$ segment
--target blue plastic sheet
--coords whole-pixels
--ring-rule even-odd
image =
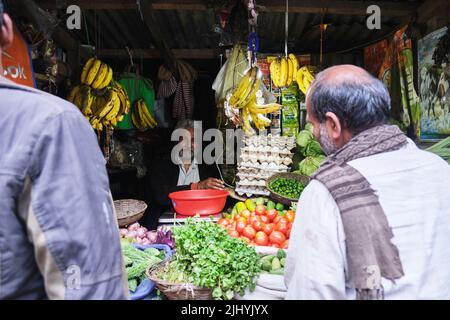
[[[156,285],[154,282],[149,279],[144,279],[138,286],[134,292],[130,291],[130,300],[146,300],[152,296],[152,292]],[[172,256],[172,251],[168,245],[163,244],[141,245],[137,244],[133,244],[134,247],[140,250],[144,250],[148,248],[154,248],[159,250],[163,250],[165,253],[165,257],[166,259]]]

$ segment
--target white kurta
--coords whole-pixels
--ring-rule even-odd
[[[370,183],[379,196],[379,200],[394,234],[392,241],[398,248],[405,275],[394,283],[384,278],[382,282],[385,292],[385,299],[450,299],[450,166],[438,156],[419,150],[411,140],[407,146],[400,150],[359,159],[349,162],[351,166],[358,170]],[[322,183],[314,180],[305,189],[300,198],[295,222],[293,226],[285,271],[285,282],[288,289],[286,299],[354,299],[356,295],[348,276],[346,259],[345,236],[339,210],[331,195]]]

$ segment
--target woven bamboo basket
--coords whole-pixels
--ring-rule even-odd
[[[119,226],[124,227],[133,223],[141,219],[145,212],[147,208],[147,204],[143,201],[131,199],[124,199],[122,200],[118,200],[114,201],[114,204]]]
[[[174,283],[162,280],[158,276],[158,272],[168,264],[171,260],[166,260],[166,261],[158,265],[151,267],[147,269],[146,274],[147,278],[154,282],[159,290],[170,300],[212,300],[212,290],[209,288],[205,288],[196,286],[190,283]]]
[[[292,202],[294,202],[298,201],[298,199],[294,199],[283,196],[271,190],[270,186],[271,182],[272,182],[279,178],[293,179],[301,183],[305,186],[309,183],[310,179],[308,176],[290,172],[286,172],[284,173],[278,173],[271,176],[266,182],[266,188],[269,190],[270,194],[270,198],[271,198],[277,202],[281,203],[285,205],[290,206]]]

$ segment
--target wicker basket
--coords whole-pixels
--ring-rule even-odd
[[[147,208],[147,204],[143,201],[130,199],[126,199],[122,200],[118,200],[114,201],[114,204],[118,221],[119,226],[122,227],[129,225],[141,219],[145,212]]]
[[[269,191],[270,193],[270,197],[274,200],[285,205],[290,206],[292,202],[295,202],[299,200],[285,197],[271,190],[269,186],[272,182],[279,178],[293,179],[301,183],[305,186],[309,183],[310,179],[308,176],[295,173],[287,172],[285,173],[278,173],[271,176],[266,182],[266,187]]]
[[[146,272],[147,278],[154,282],[159,290],[170,300],[212,300],[212,290],[208,288],[199,287],[189,283],[173,283],[169,282],[159,279],[157,275],[159,270],[165,267],[171,260],[166,260],[165,262],[149,268]]]

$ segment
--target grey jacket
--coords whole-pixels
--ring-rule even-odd
[[[92,128],[75,106],[66,101],[40,91],[17,85],[0,76],[0,295],[0,299],[123,299],[128,297],[116,220],[104,160]]]

